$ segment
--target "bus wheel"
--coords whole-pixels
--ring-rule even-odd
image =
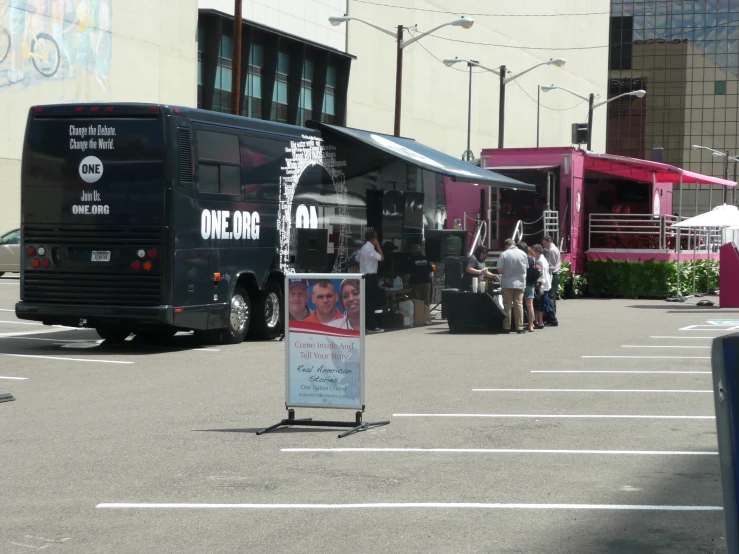
[[[130,330],[119,327],[100,326],[95,328],[96,331],[101,338],[110,343],[123,343],[130,334]]]
[[[284,323],[283,318],[282,300],[283,296],[281,288],[276,281],[268,281],[264,290],[260,293],[255,310],[255,320],[250,334],[256,339],[271,340],[279,336],[282,331]]]
[[[252,317],[251,306],[248,293],[245,289],[238,285],[235,288],[231,301],[229,318],[227,327],[222,330],[222,344],[237,344],[242,342],[246,336],[249,330]]]

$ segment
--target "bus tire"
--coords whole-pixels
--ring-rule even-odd
[[[263,291],[260,292],[257,299],[254,312],[254,320],[251,328],[250,337],[259,340],[272,340],[278,337],[282,333],[284,326],[283,293],[282,289],[277,281],[269,279]]]
[[[130,330],[121,327],[109,326],[99,326],[94,329],[100,337],[107,342],[112,343],[121,343],[125,341],[130,334]]]
[[[230,309],[227,327],[221,330],[221,344],[239,344],[244,340],[248,333],[252,322],[252,312],[250,299],[247,291],[239,285],[236,285],[230,304]]]

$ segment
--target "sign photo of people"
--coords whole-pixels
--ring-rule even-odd
[[[291,275],[286,278],[288,325],[286,331],[287,348],[286,405],[290,407],[305,406],[360,409],[363,404],[362,378],[363,366],[363,346],[364,326],[362,297],[364,284],[357,274],[329,274],[325,275]]]

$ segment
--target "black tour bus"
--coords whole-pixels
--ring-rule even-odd
[[[495,186],[527,188],[525,184],[472,166],[410,140],[312,122],[306,128],[182,107],[140,104],[35,106],[29,110],[23,151],[21,181],[22,241],[21,300],[16,306],[17,317],[49,324],[93,327],[105,340],[120,341],[133,333],[144,339],[164,340],[179,330],[193,330],[213,342],[239,343],[247,336],[272,339],[283,330],[283,275],[296,270],[341,272],[352,269],[350,255],[361,245],[364,228],[374,226],[384,241],[393,241],[400,250],[423,240],[424,228],[442,227],[446,193],[442,177]],[[301,266],[296,237],[300,228],[326,229],[326,257],[310,267]]]

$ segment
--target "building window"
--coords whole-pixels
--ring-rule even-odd
[[[321,121],[330,124],[334,123],[335,119],[335,102],[336,80],[336,68],[332,66],[327,67],[326,83],[323,102]]]
[[[216,70],[213,110],[228,113],[230,112],[230,108],[232,84],[232,60],[233,44],[231,36],[223,34],[221,40],[218,63]]]
[[[632,55],[634,28],[634,20],[633,16],[625,16],[623,17],[610,17],[609,66],[609,70],[630,70],[632,67]]]
[[[198,27],[198,71],[197,94],[197,107],[202,109],[202,100],[203,78],[202,55],[204,39],[204,33],[202,29]]]
[[[246,84],[245,101],[242,107],[242,115],[259,119],[262,117],[262,80],[263,52],[263,47],[258,44],[252,44],[250,51]]]
[[[303,73],[301,83],[301,88],[299,100],[298,121],[298,125],[304,125],[312,117],[312,92],[313,70],[313,62],[310,60],[305,60],[303,68]]]
[[[715,81],[714,84],[714,94],[717,95],[726,95],[727,89],[727,82],[725,81]]]
[[[290,61],[289,54],[282,52],[278,52],[278,59],[277,70],[273,94],[271,115],[270,119],[275,121],[287,123],[288,105],[288,86],[287,79]]]

